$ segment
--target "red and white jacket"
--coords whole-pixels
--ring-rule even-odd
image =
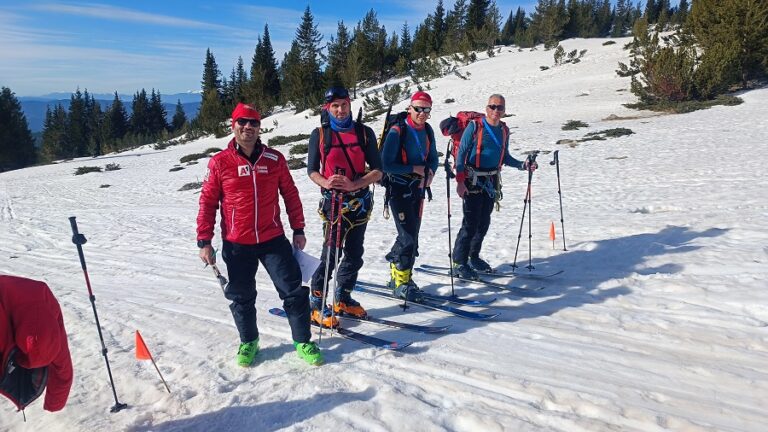
[[[290,225],[293,230],[303,229],[305,225],[303,210],[298,191],[289,170],[284,156],[279,152],[264,146],[261,154],[253,164],[237,150],[234,137],[226,149],[218,153],[209,161],[199,202],[199,212],[197,218],[197,240],[212,240],[214,233],[216,211],[221,203],[221,226],[223,238],[230,242],[241,244],[256,244],[265,242],[284,234],[280,216],[280,209],[278,195],[282,195],[286,208]]]
[[[61,310],[58,302],[46,284],[42,282],[14,276],[0,275],[0,366],[0,394],[6,396],[21,410],[37,396],[30,396],[30,390],[38,396],[47,385],[43,408],[48,411],[59,411],[65,407],[73,380],[73,369]],[[7,382],[15,377],[7,377],[13,370],[6,370],[11,354],[16,352],[13,364],[28,370],[47,368],[47,379],[31,378],[19,369],[14,369],[19,381],[24,380],[26,384]]]

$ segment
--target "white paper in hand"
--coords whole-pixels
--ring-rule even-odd
[[[294,248],[294,256],[298,262],[300,267],[302,276],[302,281],[307,284],[311,279],[316,270],[320,264],[320,260],[310,255],[299,249]]]

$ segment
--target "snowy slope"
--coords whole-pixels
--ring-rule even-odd
[[[500,298],[489,310],[502,313],[490,322],[469,321],[413,307],[405,313],[393,302],[360,294],[356,296],[376,316],[417,323],[452,324],[447,334],[426,335],[352,323],[357,331],[415,343],[401,353],[384,352],[324,333],[325,367],[309,367],[295,356],[286,322],[266,312],[280,302],[266,275],[259,271],[257,304],[262,350],[253,369],[238,368],[233,361],[238,340],[228,307],[210,270],[202,268],[194,242],[197,191],[178,192],[181,185],[202,179],[206,161],[169,173],[181,156],[225,145],[228,139],[206,139],[160,151],[144,148],[117,155],[83,159],[0,174],[0,271],[44,280],[51,286],[63,307],[77,377],[66,410],[51,415],[37,402],[26,410],[27,422],[6,402],[0,403],[0,430],[39,431],[112,430],[149,431],[194,430],[551,431],[761,431],[768,422],[768,292],[768,201],[766,195],[764,139],[768,132],[764,115],[768,88],[744,93],[745,104],[676,116],[626,110],[621,104],[632,101],[628,79],[615,76],[616,62],[628,60],[623,41],[604,47],[599,39],[564,41],[565,49],[589,49],[581,63],[540,71],[539,65],[552,66],[552,51],[504,49],[499,55],[459,69],[469,80],[452,75],[430,82],[435,105],[431,125],[461,109],[482,110],[490,93],[506,94],[515,157],[529,150],[560,151],[567,251],[562,250],[556,177],[550,154],[542,154],[533,181],[533,264],[542,272],[564,269],[566,273],[543,282],[518,279],[513,283],[530,287],[546,284],[545,297],[522,299],[477,285],[456,285],[459,295]],[[525,190],[525,175],[506,169],[501,212],[495,213],[483,254],[494,266],[513,262]],[[434,201],[426,205],[420,263],[447,264],[446,185],[441,176],[433,183]],[[113,401],[90,305],[67,218],[75,215],[88,241],[84,249],[119,397],[130,409],[110,415]],[[368,226],[363,280],[383,282],[388,276],[384,255],[395,237],[393,223],[381,217],[382,190],[377,189],[375,216]],[[304,202],[310,253],[318,255],[321,244],[317,188],[300,169],[293,172]],[[151,364],[134,360],[133,331],[140,329],[173,392],[167,395]],[[281,112],[275,132],[264,136],[310,133],[318,119]],[[569,146],[554,143],[615,127],[630,128],[634,135]],[[447,280],[417,273],[416,280],[425,290],[448,293]],[[76,167],[119,163],[122,170],[73,176]],[[570,119],[586,121],[591,127],[574,132],[559,129]],[[461,219],[460,202],[452,195],[454,239]],[[525,229],[517,263],[529,263]],[[554,250],[547,234],[551,220],[556,222],[558,236]],[[633,119],[604,121],[611,114]]]

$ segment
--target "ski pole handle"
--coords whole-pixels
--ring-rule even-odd
[[[73,233],[72,242],[76,245],[81,245],[86,244],[87,240],[84,235],[79,233],[75,215],[69,218],[71,228]]]

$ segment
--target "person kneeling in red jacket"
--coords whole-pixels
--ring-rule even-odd
[[[0,275],[0,368],[0,394],[7,397],[21,410],[38,398],[47,387],[43,408],[48,411],[54,412],[63,409],[67,401],[73,380],[73,372],[67,337],[59,304],[47,285],[42,282],[14,276]]]

